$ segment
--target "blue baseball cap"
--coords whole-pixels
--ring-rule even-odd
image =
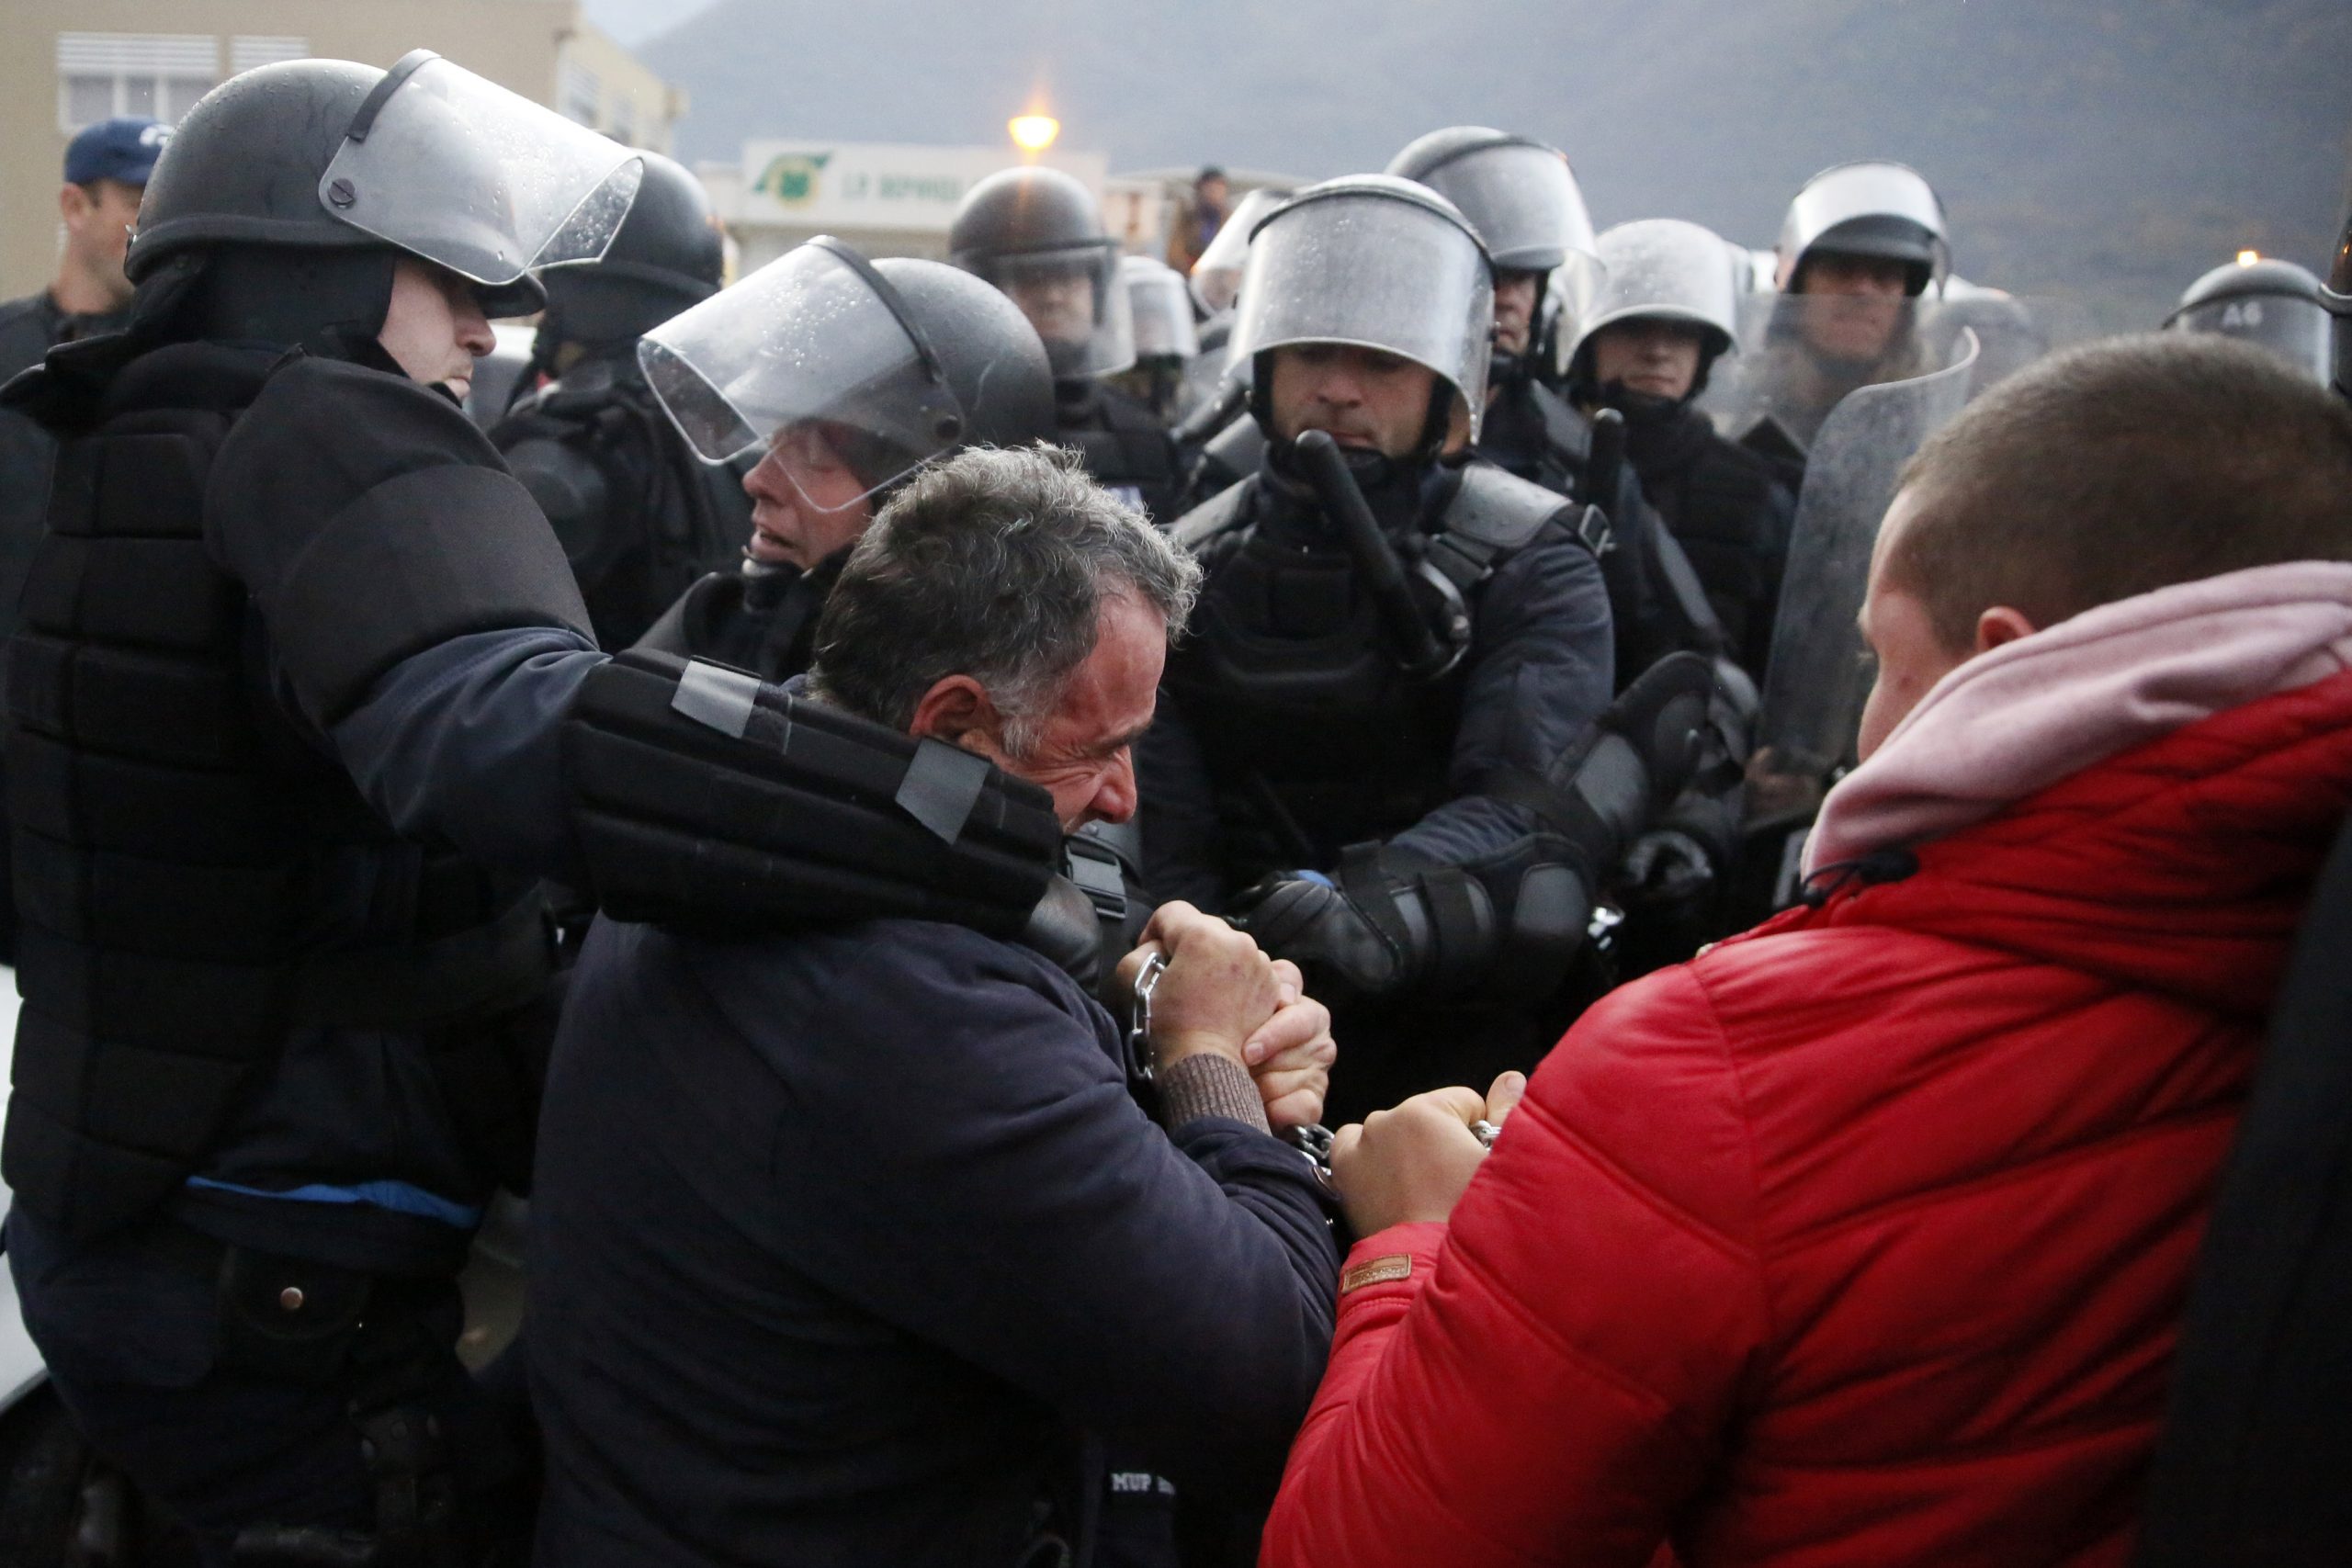
[[[96,122],[77,132],[69,143],[64,162],[64,181],[82,186],[103,177],[142,187],[148,181],[154,164],[173,134],[171,126],[142,117],[120,117]]]

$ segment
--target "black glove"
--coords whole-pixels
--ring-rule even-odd
[[[1408,956],[1348,895],[1323,878],[1276,874],[1256,884],[1235,898],[1231,921],[1252,937],[1269,954],[1292,961],[1318,977],[1330,976],[1347,991],[1361,996],[1380,996],[1400,988],[1410,977]]]
[[[1706,897],[1716,881],[1713,864],[1704,847],[1688,834],[1669,829],[1656,829],[1640,834],[1623,858],[1622,868],[1627,899],[1641,908],[1663,909],[1683,908]]]

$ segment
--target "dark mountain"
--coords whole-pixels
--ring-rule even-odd
[[[996,141],[1034,89],[1048,96],[1072,145],[1106,150],[1115,169],[1216,161],[1317,176],[1376,167],[1414,134],[1452,122],[1494,123],[1552,139],[1570,152],[1599,224],[1654,214],[1690,217],[1756,246],[1771,243],[1786,198],[1813,170],[1850,157],[1892,156],[1919,165],[1947,198],[1960,271],[1979,281],[2089,301],[2112,324],[2154,323],[2188,280],[2244,247],[2320,264],[2352,189],[2352,5],[2337,0],[1421,0],[1136,3],[1133,0],[890,0],[863,7],[795,0],[721,0],[639,50],[694,96],[680,144],[687,158],[731,158],[746,137],[764,134],[966,143]]]

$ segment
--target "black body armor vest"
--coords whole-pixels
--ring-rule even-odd
[[[1141,401],[1093,381],[1057,382],[1057,444],[1079,451],[1090,478],[1109,490],[1133,491],[1148,516],[1160,524],[1171,520],[1182,477],[1173,443],[1161,421]]]
[[[537,889],[395,836],[316,742],[285,718],[255,678],[263,632],[239,583],[214,566],[205,541],[208,476],[222,442],[273,369],[267,355],[195,343],[153,351],[121,371],[94,424],[63,442],[10,657],[7,750],[21,940],[21,1008],[3,1163],[17,1201],[67,1233],[91,1235],[139,1217],[176,1188],[209,1150],[296,1024],[339,1024],[435,1034],[522,1008],[544,987],[550,958]],[[328,913],[364,861],[376,908]],[[330,936],[331,919],[397,938]]]
[[[848,557],[845,548],[808,572],[788,566],[712,572],[692,585],[637,641],[635,648],[707,660],[753,673],[765,682],[779,684],[808,671],[812,662],[815,630],[830,592]]]
[[[1228,877],[1238,887],[1270,871],[1336,864],[1342,847],[1394,835],[1450,797],[1447,774],[1460,716],[1465,674],[1460,663],[1435,679],[1411,677],[1348,550],[1311,502],[1275,491],[1263,475],[1230,489],[1180,522],[1174,538],[1200,558],[1207,578],[1187,639],[1170,654],[1165,680],[1200,742],[1227,834]],[[1415,523],[1388,532],[1436,626],[1460,621],[1455,636],[1467,636],[1485,584],[1499,566],[1552,525],[1568,509],[1560,496],[1476,462],[1443,473]]]
[[[704,465],[687,448],[635,369],[594,360],[524,400],[492,430],[492,439],[548,515],[571,563],[600,646],[609,650],[630,646],[698,579],[736,560],[751,533],[751,504],[735,465]]]
[[[1628,412],[1628,452],[1648,500],[1656,506],[1695,571],[1724,631],[1727,649],[1759,680],[1776,604],[1792,503],[1765,457],[1717,437],[1702,414],[1683,407],[1664,414]]]

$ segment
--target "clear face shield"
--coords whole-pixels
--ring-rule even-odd
[[[1205,311],[1213,316],[1233,306],[1238,295],[1253,229],[1291,197],[1292,192],[1262,188],[1250,190],[1239,199],[1191,270],[1193,293]]]
[[[639,342],[639,358],[663,409],[703,461],[717,464],[767,446],[809,506],[833,512],[864,499],[962,441],[967,420],[932,352],[887,280],[846,244],[820,235],[652,331]],[[812,480],[810,468],[847,467],[855,481],[843,484],[835,471]]]
[[[404,251],[440,265],[492,290],[506,289],[531,269],[599,260],[630,209],[643,164],[631,150],[422,50],[401,60],[366,100],[319,185],[319,199],[334,217]],[[492,304],[522,304],[492,295]]]
[[[1467,226],[1396,180],[1396,195],[1374,183],[1387,176],[1361,176],[1345,189],[1300,197],[1261,229],[1251,243],[1232,335],[1231,364],[1245,365],[1261,352],[1293,344],[1335,344],[1377,350],[1423,365],[1452,388],[1461,400],[1472,442],[1476,440],[1485,406],[1493,312],[1492,279],[1487,254]]]
[[[1191,299],[1183,276],[1162,263],[1143,255],[1124,257],[1121,271],[1129,298],[1136,355],[1139,361],[1188,361],[1199,355],[1200,346]]]
[[[974,262],[973,270],[1012,300],[1038,332],[1057,379],[1074,379],[1112,374],[1133,366],[1136,355],[1134,326],[1127,292],[1121,280],[1119,243],[1106,238],[1057,248],[993,254]]]
[[[1975,397],[2038,359],[2103,334],[2096,319],[2083,304],[1979,288],[1954,278],[1943,297],[1892,300],[1894,329],[1887,341],[1893,348],[1864,367],[1854,385],[1878,385],[1931,372],[1953,363],[1965,339],[1974,349],[1968,394]],[[1837,363],[1816,359],[1805,334],[1806,327],[1877,332],[1866,315],[1827,321],[1804,313],[1848,309],[1829,297],[1747,294],[1737,300],[1736,357],[1718,366],[1698,404],[1724,435],[1737,441],[1768,416],[1803,445],[1811,441],[1811,427],[1827,411],[1815,405],[1853,389],[1844,381],[1813,381],[1806,367]]]
[[[1419,181],[1443,197],[1471,219],[1498,269],[1549,273],[1547,291],[1555,294],[1561,317],[1572,330],[1583,321],[1605,275],[1587,207],[1566,157],[1546,147],[1515,141],[1480,148],[1433,168]]]
[[[2273,353],[2320,385],[2328,386],[2333,371],[2333,315],[2318,301],[2295,296],[2248,294],[2211,300],[2182,310],[2167,324],[2173,330],[2216,334],[2239,339]]]

